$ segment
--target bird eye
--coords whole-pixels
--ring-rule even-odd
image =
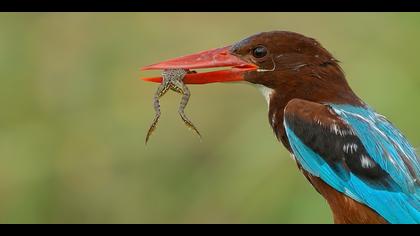
[[[267,55],[267,49],[263,46],[258,46],[254,48],[252,52],[254,57],[257,58],[261,58]]]

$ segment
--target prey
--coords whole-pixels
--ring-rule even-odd
[[[170,89],[178,93],[182,94],[182,98],[180,104],[178,112],[181,118],[187,127],[193,130],[201,139],[201,135],[198,130],[188,118],[185,114],[184,110],[188,103],[190,96],[190,92],[188,88],[183,81],[184,76],[189,73],[193,73],[188,70],[184,69],[165,69],[162,73],[163,80],[161,84],[158,88],[153,98],[153,104],[155,112],[155,117],[148,131],[146,138],[146,144],[157,126],[157,124],[161,115],[159,99]]]

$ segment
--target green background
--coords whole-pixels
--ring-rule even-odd
[[[244,84],[211,84],[204,86],[190,86],[192,96],[186,112],[204,136],[202,142],[183,125],[177,113],[180,97],[171,92],[162,99],[162,116],[158,127],[147,146],[143,145],[145,135],[154,115],[151,99],[158,85],[139,81],[138,77],[156,75],[156,71],[140,72],[139,67],[166,59],[211,48],[228,45],[257,32],[275,30],[288,30],[298,32],[317,39],[340,60],[350,84],[363,99],[399,127],[415,147],[420,147],[420,105],[420,71],[419,67],[420,37],[420,14],[412,13],[324,13],[31,13],[1,13],[0,21],[0,223],[332,223],[329,207],[301,174],[287,152],[275,138],[268,123],[266,102],[254,87]]]

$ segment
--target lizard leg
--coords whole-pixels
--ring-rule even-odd
[[[161,97],[168,91],[169,87],[167,86],[161,85],[156,92],[153,98],[153,105],[155,112],[155,117],[149,129],[147,134],[145,143],[147,144],[149,138],[156,128],[161,114],[160,107],[159,98]]]
[[[156,96],[158,100],[159,99],[166,94],[166,93],[169,89],[170,87],[171,89],[171,84],[167,83],[166,83],[164,84],[163,84],[160,86],[155,94],[155,98]]]
[[[190,96],[190,92],[187,86],[186,86],[181,82],[180,82],[182,90],[181,89],[183,95],[181,100],[179,109],[178,111],[183,121],[186,125],[186,126],[195,131],[195,133],[201,138],[202,137],[199,131],[187,117],[185,114],[184,110],[189,100]]]
[[[173,80],[172,82],[171,80],[170,89],[173,91],[183,95],[184,93],[184,86],[183,82],[175,80]]]

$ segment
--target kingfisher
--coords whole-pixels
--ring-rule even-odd
[[[400,131],[388,120],[360,99],[351,88],[338,61],[315,39],[298,33],[286,31],[272,31],[255,34],[229,46],[199,52],[143,67],[142,70],[187,69],[217,68],[215,71],[187,74],[184,79],[184,84],[203,84],[219,82],[245,81],[256,86],[266,99],[269,107],[268,120],[276,137],[291,154],[298,167],[306,178],[321,195],[325,198],[331,209],[335,223],[402,224],[420,224],[420,162],[415,150]],[[143,78],[145,81],[161,83],[162,77]]]

